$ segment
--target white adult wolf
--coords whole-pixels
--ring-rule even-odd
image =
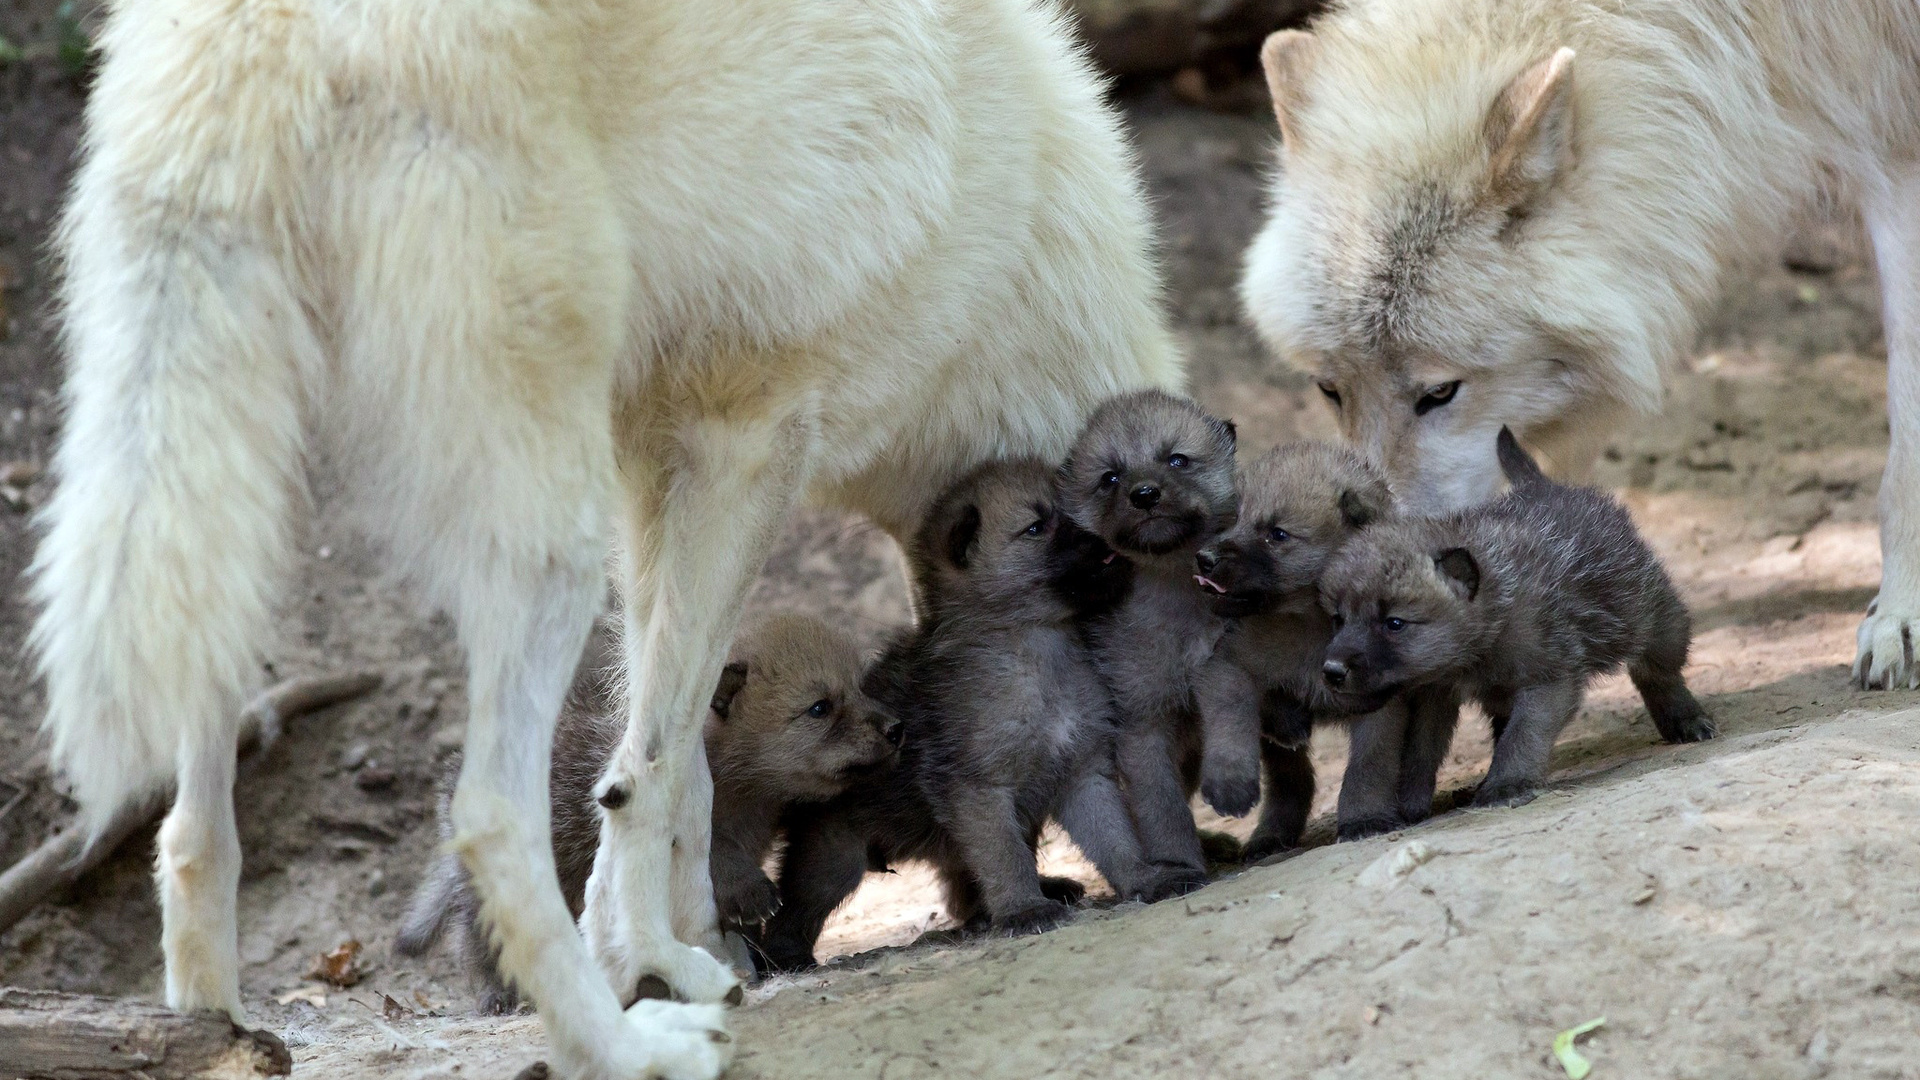
[[[1912,639],[1920,620],[1920,4],[1897,0],[1345,0],[1313,29],[1271,37],[1262,53],[1284,137],[1270,220],[1249,252],[1242,299],[1262,335],[1278,352],[1318,374],[1348,436],[1383,464],[1404,496],[1429,508],[1461,505],[1491,494],[1499,481],[1495,435],[1504,424],[1541,446],[1562,468],[1583,469],[1621,418],[1658,409],[1666,370],[1690,345],[1728,270],[1777,246],[1791,211],[1830,178],[1863,207],[1880,270],[1889,357],[1890,456],[1881,488],[1883,583],[1859,631],[1855,678],[1868,687],[1920,686]]]
[[[234,933],[239,854],[231,802],[236,704],[258,663],[301,506],[304,455],[323,446],[345,471],[357,516],[457,622],[470,667],[467,761],[453,806],[457,841],[497,933],[501,968],[542,1010],[561,1072],[571,1077],[712,1076],[728,1057],[716,1005],[621,1004],[650,973],[696,1004],[736,995],[734,974],[694,945],[714,940],[700,719],[750,584],[789,511],[804,496],[858,509],[900,536],[948,480],[995,454],[1062,456],[1092,404],[1116,391],[1181,382],[1181,363],[1162,319],[1145,209],[1116,119],[1047,0],[575,0],[551,5],[450,0],[118,0],[105,21],[81,164],[63,226],[69,410],[34,585],[44,609],[35,630],[55,753],[93,815],[172,775],[179,794],[158,841],[169,1004],[242,1016]],[[624,605],[630,729],[600,788],[608,811],[581,939],[560,899],[547,839],[547,764],[551,729],[601,594],[610,539]]]

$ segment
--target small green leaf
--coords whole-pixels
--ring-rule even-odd
[[[1574,1049],[1576,1040],[1606,1024],[1606,1017],[1600,1017],[1559,1033],[1553,1040],[1552,1051],[1570,1080],[1585,1080],[1591,1071],[1591,1063]]]
[[[65,0],[56,10],[54,19],[56,59],[67,75],[77,78],[86,74],[92,63],[92,45],[73,0]]]
[[[4,66],[21,61],[24,57],[24,53],[19,47],[3,36],[0,36],[0,66]]]

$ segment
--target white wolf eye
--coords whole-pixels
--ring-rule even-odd
[[[1317,384],[1320,392],[1328,398],[1337,409],[1341,404],[1341,394],[1333,383],[1323,381]]]
[[[1453,400],[1461,385],[1461,380],[1455,380],[1450,382],[1429,387],[1415,404],[1416,415],[1423,415],[1432,410],[1446,405]]]

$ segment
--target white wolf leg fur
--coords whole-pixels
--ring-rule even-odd
[[[181,748],[177,796],[158,834],[156,876],[163,914],[162,947],[167,958],[166,995],[170,1007],[182,1012],[206,1009],[225,1012],[238,1024],[245,1019],[239,996],[236,910],[241,858],[233,801],[236,747],[233,739],[214,739]]]
[[[1883,563],[1881,588],[1858,632],[1853,677],[1864,688],[1920,688],[1920,664],[1916,664],[1914,634],[1920,627],[1920,167],[1902,166],[1864,201],[1864,210],[1879,272],[1888,355],[1888,408],[1891,439],[1879,496]]]
[[[677,424],[661,445],[630,455],[621,468],[633,489],[621,543],[629,701],[627,732],[597,790],[607,813],[581,925],[617,993],[630,997],[643,975],[657,975],[688,1001],[719,1001],[737,994],[738,981],[728,967],[684,938],[706,941],[714,936],[713,902],[703,865],[712,827],[707,814],[693,812],[710,803],[710,779],[691,780],[706,706],[747,593],[807,480],[818,433],[811,401],[789,401],[787,415],[711,415]],[[687,863],[675,873],[675,846]]]
[[[735,952],[719,929],[716,902],[711,880],[710,859],[713,791],[711,774],[702,739],[695,739],[695,757],[674,808],[672,827],[674,839],[669,882],[670,916],[674,938],[684,943],[700,947],[716,958],[729,962]],[[749,968],[736,974],[752,974]]]

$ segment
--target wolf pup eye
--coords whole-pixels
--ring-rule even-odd
[[[1024,531],[1024,535],[1037,537],[1044,533],[1046,524],[1044,519],[1039,519],[1031,523]]]
[[[1272,527],[1268,533],[1266,539],[1271,542],[1281,542],[1290,539],[1290,535],[1285,529],[1278,527]]]
[[[1176,453],[1169,456],[1166,463],[1172,468],[1177,469],[1183,469],[1189,466],[1189,459],[1184,455]]]
[[[1384,625],[1387,631],[1391,633],[1397,633],[1405,629],[1408,624],[1406,620],[1396,617],[1390,617],[1384,621]]]
[[[821,718],[830,714],[833,709],[832,701],[826,699],[822,699],[813,703],[806,711],[807,715],[816,718]]]
[[[1415,404],[1416,415],[1423,415],[1452,401],[1461,386],[1461,380],[1455,380],[1450,382],[1430,387]]]
[[[1101,487],[1111,487],[1118,484],[1121,480],[1121,476],[1119,472],[1110,470],[1103,475],[1100,480]]]
[[[1337,409],[1341,404],[1341,396],[1337,388],[1331,382],[1321,382],[1317,384],[1320,391]]]

